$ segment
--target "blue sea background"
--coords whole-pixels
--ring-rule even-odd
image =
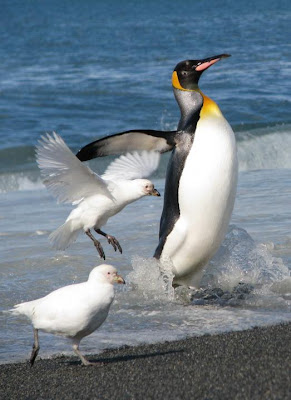
[[[48,234],[63,222],[71,207],[58,205],[43,187],[35,160],[34,148],[42,133],[57,131],[74,152],[97,137],[132,129],[174,130],[180,117],[171,86],[171,71],[180,60],[197,59],[227,52],[233,56],[222,61],[205,72],[200,81],[201,90],[217,102],[236,134],[240,167],[238,194],[228,239],[224,246],[230,253],[228,261],[223,263],[217,257],[210,266],[210,278],[205,282],[227,289],[244,279],[254,284],[260,284],[255,295],[236,307],[217,308],[185,307],[173,299],[173,293],[162,296],[155,267],[150,260],[157,243],[162,201],[145,199],[131,206],[109,222],[107,230],[123,242],[124,254],[119,256],[106,246],[107,261],[117,266],[130,283],[124,290],[118,289],[116,302],[106,323],[100,330],[84,341],[84,351],[98,352],[104,347],[178,338],[194,334],[212,333],[290,320],[291,210],[290,26],[291,6],[289,1],[256,0],[252,1],[169,1],[161,0],[142,2],[119,0],[100,1],[56,0],[1,0],[0,27],[0,246],[1,254],[0,271],[1,309],[6,310],[16,303],[40,297],[60,286],[85,280],[91,268],[100,263],[94,248],[87,238],[82,238],[65,252],[57,252],[50,247]],[[24,360],[28,353],[31,341],[31,328],[22,319],[0,314],[0,361]],[[43,356],[70,350],[65,341],[45,336]],[[162,194],[167,159],[165,155],[153,180]],[[110,159],[97,159],[89,165],[101,174]],[[236,254],[231,253],[236,242]]]

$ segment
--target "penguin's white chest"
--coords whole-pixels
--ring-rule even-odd
[[[183,171],[180,178],[178,193],[178,198],[180,215],[167,239],[161,257],[168,257],[172,260],[175,276],[175,281],[181,283],[189,282],[202,268],[214,254],[225,236],[233,208],[235,199],[237,179],[237,160],[235,139],[232,129],[223,117],[214,116],[198,120],[194,140],[186,159]]]

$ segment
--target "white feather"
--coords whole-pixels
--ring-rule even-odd
[[[153,151],[143,151],[141,152],[127,153],[114,160],[107,168],[105,172],[102,176],[103,179],[110,180],[122,179],[131,180],[139,178],[145,178],[150,176],[158,168],[160,157],[160,153]]]
[[[82,198],[97,194],[103,194],[111,198],[111,195],[106,183],[96,174],[79,160],[71,151],[60,136],[55,133],[52,135],[42,136],[36,149],[37,162],[40,169],[44,184],[53,195],[57,198],[59,202],[67,202],[71,203],[80,201]]]

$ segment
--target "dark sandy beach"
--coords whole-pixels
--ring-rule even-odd
[[[62,357],[46,360],[37,360],[33,368],[26,363],[0,365],[0,399],[7,399],[137,399],[281,399],[291,399],[290,374],[290,339],[291,323],[263,328],[255,328],[251,330],[221,334],[212,336],[208,335],[172,342],[134,347],[124,347],[88,357],[91,361],[96,362],[96,366],[83,367],[75,357]]]

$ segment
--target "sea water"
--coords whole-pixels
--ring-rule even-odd
[[[229,231],[221,247],[206,269],[202,282],[204,289],[218,288],[229,294],[242,283],[252,288],[248,293],[224,304],[212,302],[203,305],[192,301],[188,292],[175,292],[170,286],[171,274],[168,270],[161,276],[157,263],[152,257],[158,242],[159,221],[162,209],[165,172],[169,154],[163,155],[159,168],[152,179],[162,198],[144,198],[128,207],[109,221],[104,230],[117,237],[123,248],[123,254],[116,253],[104,238],[100,239],[106,254],[106,261],[116,266],[128,284],[116,287],[116,298],[107,320],[101,328],[82,342],[81,346],[85,353],[98,352],[104,348],[184,338],[193,335],[209,334],[291,321],[291,289],[290,277],[291,259],[291,166],[290,71],[288,25],[290,14],[289,2],[254,1],[251,8],[246,2],[207,2],[184,2],[150,1],[144,4],[128,1],[91,2],[69,1],[44,3],[36,0],[27,2],[3,1],[1,16],[0,73],[0,275],[1,312],[18,303],[41,297],[62,286],[86,280],[91,269],[102,262],[88,237],[82,236],[64,252],[52,250],[48,235],[64,221],[71,209],[71,205],[59,205],[43,186],[35,161],[34,148],[40,136],[46,132],[57,131],[74,151],[98,137],[130,129],[174,130],[180,115],[171,90],[171,72],[176,63],[187,58],[201,58],[224,52],[232,53],[232,57],[212,67],[201,79],[201,89],[216,101],[233,127],[237,138],[240,169],[237,197]],[[22,361],[29,356],[32,339],[32,329],[25,319],[0,313],[0,362]],[[42,356],[71,352],[69,341],[40,333]],[[101,174],[112,158],[92,160],[88,165]]]

